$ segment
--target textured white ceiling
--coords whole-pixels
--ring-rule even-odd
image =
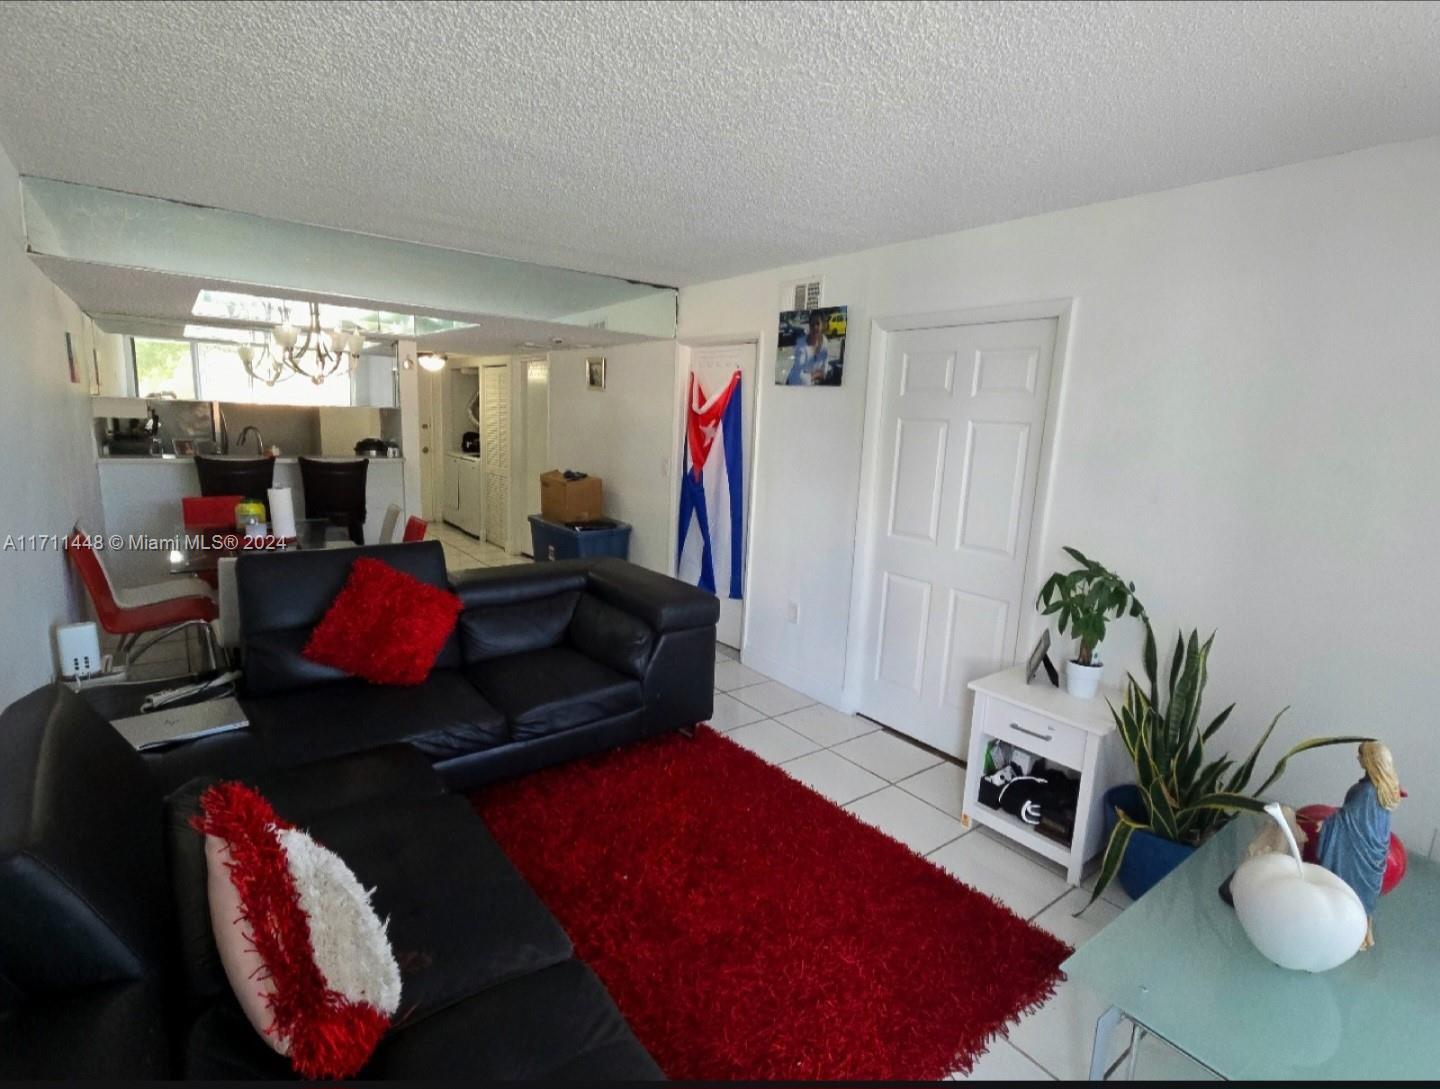
[[[205,1],[83,3],[1,2],[0,141],[22,172],[676,285],[1440,132],[1440,6],[1433,3],[668,3],[241,3]]]

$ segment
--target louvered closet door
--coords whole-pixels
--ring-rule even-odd
[[[965,756],[973,697],[966,684],[1012,662],[1022,610],[1025,573],[1057,323],[1049,319],[897,332],[889,336],[881,414],[882,466],[877,483],[876,525],[873,532],[860,706],[862,713],[952,755]]]
[[[482,427],[484,446],[485,478],[485,536],[488,541],[502,548],[508,547],[508,527],[511,437],[510,430],[510,378],[508,365],[492,365],[481,368]]]

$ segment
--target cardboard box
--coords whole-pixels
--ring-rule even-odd
[[[571,523],[589,521],[603,517],[603,479],[594,476],[572,481],[565,479],[563,471],[554,470],[541,474],[541,513],[544,520],[560,523]]]

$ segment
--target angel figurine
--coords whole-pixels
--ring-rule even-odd
[[[1373,947],[1373,914],[1381,889],[1390,842],[1391,812],[1406,793],[1400,788],[1390,752],[1384,744],[1371,740],[1359,745],[1358,759],[1366,775],[1349,788],[1340,809],[1324,820],[1320,827],[1317,848],[1317,862],[1344,880],[1360,898],[1367,914],[1367,931],[1361,949]]]

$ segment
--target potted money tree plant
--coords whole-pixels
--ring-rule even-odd
[[[1065,667],[1066,691],[1079,698],[1092,699],[1097,692],[1104,667],[1097,655],[1097,649],[1105,637],[1108,622],[1127,616],[1144,617],[1145,609],[1135,594],[1135,586],[1074,548],[1066,547],[1062,550],[1079,565],[1073,571],[1053,573],[1044,583],[1038,595],[1037,607],[1044,616],[1055,616],[1060,633],[1076,638],[1076,654]]]

